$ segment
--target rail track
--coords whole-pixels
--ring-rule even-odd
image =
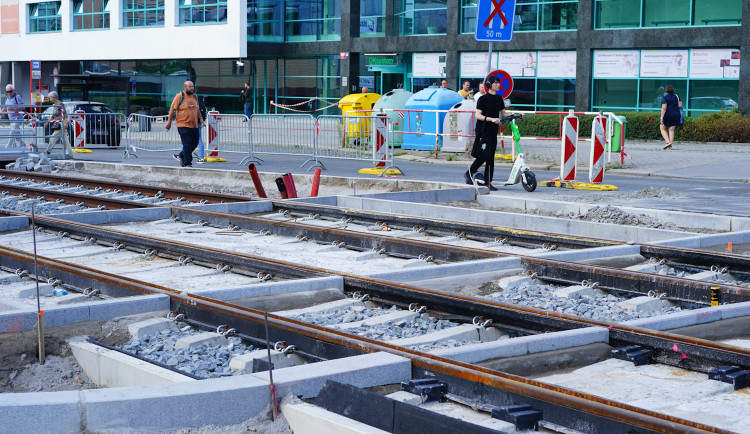
[[[189,262],[212,272],[224,273],[224,268],[252,282],[332,276],[341,276],[346,294],[367,295],[372,303],[422,310],[434,320],[447,320],[484,329],[493,328],[518,336],[596,326],[609,328],[609,345],[615,349],[636,346],[650,353],[650,361],[699,372],[732,365],[750,370],[750,351],[712,341],[486,300],[390,282],[344,272],[293,263],[171,239],[153,237],[47,217],[37,217],[35,223],[55,240],[42,239],[41,243],[76,242],[88,248],[63,260],[38,256],[38,278],[56,278],[70,288],[96,288],[99,297],[119,297],[140,294],[168,294],[174,313],[196,327],[214,331],[219,326],[235,328],[243,339],[263,346],[265,311],[225,301],[220,301],[167,285],[150,283],[131,277],[104,272],[96,265],[84,266],[75,262],[77,257],[105,257],[104,252],[127,254],[131,263],[143,256],[173,262],[177,265]],[[461,243],[468,238],[495,244],[499,235],[514,236],[517,243],[536,247],[551,242],[543,233],[520,234],[513,230],[349,210],[333,207],[274,201],[277,216],[248,216],[171,206],[171,212],[182,224],[207,225],[233,232],[269,232],[289,238],[305,237],[319,243],[344,242],[343,248],[364,252],[382,248],[382,253],[409,260],[427,254],[440,263],[518,255],[523,268],[537,279],[572,286],[584,281],[595,282],[604,290],[632,295],[661,294],[674,301],[705,307],[713,302],[730,303],[748,301],[748,289],[732,283],[691,279],[640,271],[553,260],[470,247],[350,230],[355,224],[384,226],[418,233],[420,237],[450,237]],[[267,314],[271,341],[292,343],[302,355],[313,361],[345,357],[367,352],[384,351],[411,359],[417,377],[435,377],[450,384],[451,391],[470,401],[479,395],[491,400],[528,403],[544,411],[546,420],[566,426],[590,426],[597,432],[634,429],[658,432],[721,432],[716,428],[487,368],[443,358],[395,344],[352,334],[335,328],[317,326],[279,315]],[[744,281],[750,267],[748,257],[644,245],[640,249],[642,256],[700,272],[730,272]],[[15,248],[0,247],[0,266],[7,271],[32,270],[35,262],[29,245],[23,246],[16,239]],[[578,248],[619,244],[601,240],[581,240],[558,236],[554,240],[571,239]],[[305,223],[312,213],[324,216],[341,227],[323,227]],[[412,230],[419,221],[422,231]],[[455,235],[461,228],[466,236]]]

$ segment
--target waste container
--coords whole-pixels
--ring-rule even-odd
[[[418,92],[409,98],[405,106],[406,110],[416,110],[407,112],[407,121],[404,127],[405,137],[402,145],[403,149],[431,150],[435,149],[436,140],[435,133],[442,133],[444,120],[446,116],[446,111],[458,103],[464,100],[457,92],[439,87],[432,86]],[[440,136],[437,141],[439,146],[443,143]]]
[[[143,116],[138,116],[138,126],[139,130],[143,132],[147,132],[151,131],[151,119],[150,117],[151,113],[150,109],[139,110],[138,114]]]
[[[384,94],[374,105],[372,110],[376,113],[382,109],[388,109],[387,113],[389,120],[389,131],[393,131],[393,134],[388,136],[392,141],[391,146],[400,146],[403,142],[403,131],[405,116],[405,112],[398,112],[392,110],[400,110],[404,109],[406,103],[413,93],[403,89],[395,89]]]
[[[344,136],[347,143],[354,144],[359,144],[370,141],[370,133],[371,124],[368,118],[373,114],[369,112],[380,97],[380,95],[375,93],[357,93],[345,96],[339,101],[338,106],[341,110],[344,117],[345,115],[344,124],[345,129]]]
[[[464,100],[454,105],[449,111],[444,120],[443,127],[444,134],[448,134],[448,136],[444,136],[441,151],[446,152],[465,152],[468,144],[473,143],[474,136],[476,101],[472,99],[468,100]]]
[[[626,123],[626,118],[623,116],[614,116],[621,121],[622,121],[622,125],[618,122],[614,120],[612,121],[613,127],[612,129],[613,133],[610,143],[610,152],[620,152],[622,148],[622,139],[624,138]]]

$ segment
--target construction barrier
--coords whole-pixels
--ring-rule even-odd
[[[85,146],[85,141],[86,127],[84,115],[86,113],[82,110],[78,110],[69,116],[71,123],[73,134],[72,147],[74,148],[74,152],[78,152],[82,151]]]
[[[605,165],[604,159],[606,139],[606,125],[607,117],[600,115],[595,117],[592,123],[592,142],[590,155],[589,174],[589,182],[594,183],[602,183],[604,175]]]
[[[250,144],[247,157],[242,160],[240,164],[244,164],[249,161],[262,162],[263,160],[256,155],[261,154],[274,154],[307,156],[309,158],[301,165],[304,166],[311,162],[314,163],[311,167],[323,167],[318,160],[317,145],[318,123],[315,117],[309,114],[287,114],[283,115],[263,114],[253,114],[250,120],[250,127],[248,137],[250,137]]]
[[[570,110],[570,114],[564,118],[563,127],[563,135],[561,143],[561,153],[560,176],[560,181],[574,181],[576,176],[576,149],[578,137],[578,119],[574,114],[573,110]]]
[[[227,159],[219,157],[219,148],[221,133],[220,135],[221,130],[220,125],[222,117],[220,116],[218,111],[209,111],[207,114],[207,129],[208,139],[207,146],[210,152],[205,159],[206,162],[225,162]]]

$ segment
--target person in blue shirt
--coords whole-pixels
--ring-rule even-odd
[[[8,111],[8,120],[15,121],[10,124],[11,128],[9,136],[10,136],[8,143],[6,144],[6,148],[15,147],[25,147],[25,144],[22,139],[21,130],[24,118],[23,107],[16,107],[24,104],[24,100],[19,94],[15,92],[15,87],[11,84],[6,84],[6,93],[7,97],[5,103],[6,108],[2,111]]]

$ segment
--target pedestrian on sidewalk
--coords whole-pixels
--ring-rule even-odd
[[[191,81],[186,81],[182,92],[176,94],[171,104],[168,119],[164,129],[168,130],[171,128],[172,120],[176,119],[177,128],[182,142],[182,151],[178,154],[173,155],[180,163],[182,167],[192,167],[192,152],[197,148],[199,141],[199,126],[204,127],[204,120],[199,109],[199,102],[194,89],[194,83]]]
[[[253,103],[251,82],[249,80],[245,82],[244,87],[240,94],[240,100],[244,105],[244,113],[249,120],[252,115],[252,107]]]
[[[24,115],[24,111],[23,107],[13,107],[14,104],[23,105],[25,100],[16,92],[14,86],[11,84],[6,84],[6,91],[7,96],[5,104],[7,106],[1,111],[8,111],[8,119],[12,121],[10,125],[10,137],[6,145],[6,148],[17,147],[25,147],[25,144],[22,138],[22,130]]]
[[[674,87],[668,84],[665,88],[666,94],[662,97],[662,102],[660,122],[660,131],[666,143],[663,149],[672,149],[672,145],[674,140],[676,126],[680,125],[682,117],[681,113],[682,103],[678,96],[674,92]]]
[[[49,155],[58,141],[62,142],[63,148],[66,155],[72,159],[74,158],[72,148],[69,142],[68,123],[68,119],[64,105],[59,99],[59,95],[55,90],[48,93],[48,97],[54,106],[53,112],[48,121],[44,124],[45,130],[49,127],[52,133],[45,153]]]

